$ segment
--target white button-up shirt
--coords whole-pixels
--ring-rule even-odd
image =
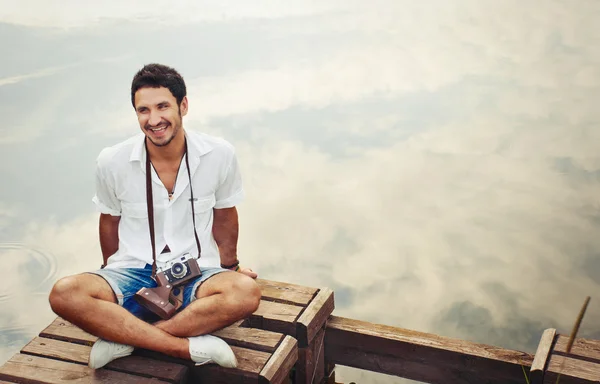
[[[142,268],[147,264],[152,264],[152,251],[149,230],[146,196],[146,152],[144,144],[145,134],[140,134],[116,145],[102,150],[97,159],[96,182],[96,193],[93,200],[99,212],[121,217],[119,224],[119,238],[118,251],[109,257],[106,268]],[[219,251],[212,233],[213,209],[233,207],[243,200],[244,194],[239,167],[233,146],[225,140],[204,134],[186,131],[190,171],[193,189],[196,229],[201,246],[201,256],[198,261],[200,267],[218,267],[220,263]],[[194,236],[188,172],[183,158],[177,176],[173,198],[169,200],[167,190],[152,167],[155,239],[157,263],[159,268],[169,261],[186,253],[199,257]],[[167,244],[171,252],[160,254]]]

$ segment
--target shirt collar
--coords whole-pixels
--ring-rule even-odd
[[[189,157],[191,159],[200,157],[212,151],[213,147],[208,141],[202,139],[201,135],[191,135],[184,131],[187,141]],[[144,142],[146,137],[142,132],[134,144],[130,157],[130,162],[137,161],[145,162],[145,149]]]

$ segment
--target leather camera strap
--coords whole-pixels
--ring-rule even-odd
[[[147,145],[146,137],[144,141],[146,152],[146,194],[148,218],[150,236],[152,248],[152,256],[153,260],[152,269],[152,277],[155,278],[156,274],[156,254],[155,241],[154,218],[152,184],[151,171],[151,163]],[[201,255],[201,248],[195,225],[195,218],[194,201],[192,184],[190,166],[189,168],[187,140],[184,141],[185,148],[184,153],[189,181],[190,193],[190,200],[192,211],[192,218],[195,238],[198,251],[198,259]]]
[[[201,248],[199,239],[197,233],[195,223],[195,219],[194,200],[192,184],[190,167],[189,164],[187,152],[187,140],[185,140],[185,156],[186,166],[188,174],[190,191],[190,199],[192,212],[192,216],[194,232],[196,242],[198,251],[198,259],[201,255]]]
[[[156,261],[155,238],[154,224],[153,203],[152,183],[151,176],[151,167],[150,156],[148,151],[146,137],[144,140],[146,151],[146,193],[147,207],[149,228],[152,250],[153,263],[152,266],[152,277],[154,278],[156,274]]]

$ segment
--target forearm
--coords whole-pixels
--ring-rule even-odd
[[[119,243],[118,230],[120,218],[119,216],[112,216],[108,214],[101,214],[99,222],[99,235],[101,251],[103,256],[103,265],[106,265],[109,257],[117,252]]]
[[[214,209],[214,216],[212,233],[219,249],[221,262],[222,265],[231,265],[235,263],[237,259],[237,247],[239,227],[237,211],[235,207],[230,208],[220,209]]]

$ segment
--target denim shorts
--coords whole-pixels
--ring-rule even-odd
[[[117,299],[119,305],[123,307],[135,316],[147,322],[155,322],[161,318],[141,305],[135,300],[134,295],[142,288],[155,288],[157,284],[152,277],[152,267],[149,263],[143,268],[107,268],[89,272],[90,273],[100,276],[106,280],[112,289]],[[230,272],[230,270],[219,268],[202,268],[202,275],[179,287],[175,288],[173,293],[178,296],[179,290],[183,289],[183,302],[178,311],[183,309],[196,299],[195,294],[200,284],[216,274],[223,272]]]

